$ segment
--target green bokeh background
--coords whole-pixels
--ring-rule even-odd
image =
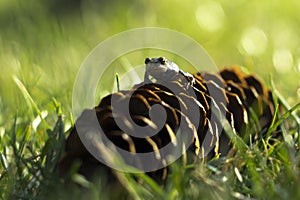
[[[300,96],[300,14],[300,1],[296,0],[283,1],[235,0],[221,0],[217,1],[205,0],[167,0],[163,1],[155,0],[146,1],[130,0],[113,0],[109,1],[77,0],[0,0],[0,126],[5,126],[16,114],[20,117],[24,117],[32,112],[28,107],[20,91],[11,77],[16,76],[22,81],[42,111],[54,109],[52,97],[62,104],[63,112],[67,113],[71,111],[71,105],[72,89],[77,72],[82,62],[89,52],[101,42],[113,35],[129,29],[151,26],[169,28],[183,33],[193,38],[204,47],[219,67],[238,65],[243,66],[260,77],[269,85],[271,74],[277,88],[291,105],[299,102]],[[128,57],[129,65],[135,65],[143,63],[143,53]],[[125,64],[121,62],[117,62],[121,66]],[[110,76],[114,80],[114,73]],[[104,88],[106,83],[101,83]],[[112,87],[108,83],[107,87]]]

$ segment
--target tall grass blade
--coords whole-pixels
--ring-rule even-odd
[[[26,101],[34,110],[39,116],[42,122],[44,127],[46,128],[44,129],[50,129],[50,127],[47,123],[42,116],[42,114],[38,107],[31,96],[22,82],[15,76],[13,76],[13,78],[16,84],[21,91]]]

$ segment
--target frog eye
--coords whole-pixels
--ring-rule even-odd
[[[163,57],[159,57],[158,60],[160,63],[164,65],[166,63],[166,59]]]
[[[145,64],[147,64],[151,61],[150,58],[146,58],[145,60]]]

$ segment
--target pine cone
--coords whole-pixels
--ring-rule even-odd
[[[218,73],[200,73],[194,74],[195,82],[191,88],[179,81],[172,81],[165,86],[165,84],[153,83],[146,84],[142,83],[134,86],[132,90],[122,91],[108,95],[101,100],[100,104],[93,109],[84,111],[75,124],[84,124],[88,130],[92,121],[94,114],[106,137],[116,146],[131,153],[144,153],[153,152],[156,160],[163,168],[146,173],[156,181],[164,181],[168,173],[168,168],[166,160],[167,154],[163,154],[158,150],[170,144],[175,148],[184,149],[181,145],[188,145],[188,151],[192,151],[198,157],[204,155],[206,159],[210,159],[217,153],[225,157],[233,145],[223,129],[222,115],[224,116],[234,131],[247,141],[249,136],[244,134],[249,125],[250,111],[256,115],[261,128],[252,137],[252,141],[258,140],[263,137],[271,123],[274,113],[274,106],[271,92],[253,75],[246,75],[237,68],[224,69]],[[111,169],[94,158],[86,149],[79,137],[75,126],[67,139],[65,154],[58,165],[59,170],[62,175],[67,174],[76,159],[80,162],[79,172],[90,179],[96,170],[105,173],[112,173]],[[154,105],[160,105],[166,114],[166,121],[162,123],[161,117],[164,113],[156,112],[150,112]],[[178,131],[192,143],[190,144],[181,143],[176,138]],[[150,128],[145,131],[141,131],[133,125],[146,126]],[[131,161],[124,158],[127,164]],[[158,134],[151,135],[152,131]]]

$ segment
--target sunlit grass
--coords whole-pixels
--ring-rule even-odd
[[[57,197],[65,198],[69,197],[84,198],[87,193],[94,198],[123,195],[122,189],[116,193],[116,187],[105,190],[98,189],[103,186],[101,182],[91,183],[78,177],[77,182],[86,192],[78,188],[69,193],[60,181],[52,175],[57,160],[63,148],[63,138],[73,122],[71,111],[72,90],[77,71],[84,59],[95,46],[112,35],[128,29],[147,26],[158,26],[176,30],[192,37],[205,48],[219,67],[237,64],[246,67],[250,72],[258,74],[268,86],[271,73],[275,88],[273,92],[285,106],[285,113],[270,129],[283,125],[284,140],[278,141],[261,141],[259,145],[247,146],[246,151],[239,151],[232,157],[225,159],[216,159],[202,165],[183,166],[180,161],[172,166],[172,173],[164,188],[142,175],[133,176],[129,174],[120,175],[128,195],[128,199],[160,198],[171,199],[228,199],[232,198],[243,199],[247,198],[268,199],[291,199],[300,198],[299,190],[300,182],[299,168],[300,164],[299,148],[300,142],[299,132],[300,68],[299,46],[300,42],[299,16],[300,1],[279,1],[270,3],[259,1],[172,1],[125,1],[117,0],[109,2],[88,0],[68,7],[59,1],[15,0],[1,0],[0,5],[0,172],[0,198],[5,199],[35,199]],[[115,62],[113,66],[120,66],[119,74],[132,66],[140,65],[148,52],[132,53]],[[105,94],[103,88],[107,91],[111,91],[111,82],[100,82],[99,98]],[[143,186],[136,184],[136,176],[144,182]],[[115,80],[115,73],[106,79]]]
[[[146,199],[229,199],[235,198],[240,199],[250,198],[259,199],[295,199],[300,198],[298,188],[300,182],[299,171],[300,157],[298,148],[300,143],[298,132],[300,125],[292,115],[295,110],[299,109],[300,103],[284,113],[281,119],[277,121],[269,128],[274,131],[278,125],[283,126],[284,138],[280,139],[262,140],[249,146],[241,143],[242,139],[236,135],[232,135],[236,148],[226,158],[214,159],[204,164],[198,163],[186,165],[180,160],[170,166],[171,173],[164,188],[143,174],[116,173],[121,184],[105,185],[105,174],[95,182],[89,182],[84,177],[77,175],[75,171],[71,172],[75,184],[71,185],[63,183],[54,172],[55,164],[60,157],[64,146],[64,127],[59,107],[57,107],[57,121],[53,128],[48,129],[44,128],[39,132],[32,129],[32,122],[18,124],[16,117],[11,128],[1,135],[1,142],[2,146],[1,153],[1,194],[3,199],[51,199],[55,198],[70,199],[84,199],[88,198],[97,199],[109,198]],[[285,129],[285,123],[290,123],[289,127]],[[27,93],[24,98],[31,98]],[[42,139],[38,134],[43,134]],[[58,106],[57,102],[53,103]]]

